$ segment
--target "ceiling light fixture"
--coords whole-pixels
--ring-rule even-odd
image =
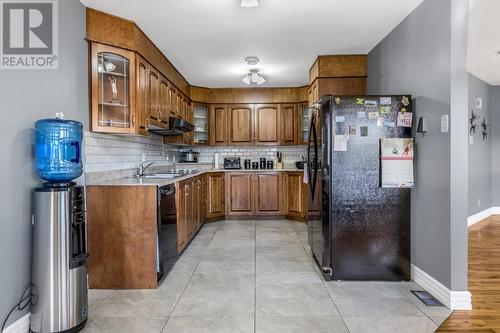
[[[243,82],[247,84],[255,84],[260,85],[266,82],[266,81],[262,75],[258,73],[258,69],[250,69],[248,74],[242,79]]]
[[[241,7],[249,8],[250,7],[255,7],[259,5],[259,4],[258,0],[242,0],[241,3]]]

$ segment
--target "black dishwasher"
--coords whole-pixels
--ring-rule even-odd
[[[175,195],[175,184],[171,184],[159,187],[158,200],[158,233],[157,256],[157,275],[158,281],[165,277],[172,268],[178,258],[177,223],[177,217]]]

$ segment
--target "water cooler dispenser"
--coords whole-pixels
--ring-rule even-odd
[[[58,118],[38,120],[35,124],[35,160],[37,173],[46,182],[33,190],[32,276],[34,303],[31,312],[31,332],[77,332],[85,326],[88,314],[87,267],[86,269],[87,253],[85,203],[84,187],[76,185],[72,180],[82,175],[82,165],[80,151],[82,140],[82,125],[78,122]]]

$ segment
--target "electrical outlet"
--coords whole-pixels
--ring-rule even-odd
[[[477,199],[477,203],[478,207],[481,207],[481,199]]]

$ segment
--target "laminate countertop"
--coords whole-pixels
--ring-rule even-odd
[[[303,170],[295,168],[285,168],[283,169],[240,169],[236,170],[226,169],[211,169],[201,170],[198,172],[171,179],[153,178],[142,178],[133,176],[120,178],[109,180],[87,183],[86,186],[163,186],[176,183],[182,181],[208,173],[248,173],[262,173],[285,172],[303,172]]]

